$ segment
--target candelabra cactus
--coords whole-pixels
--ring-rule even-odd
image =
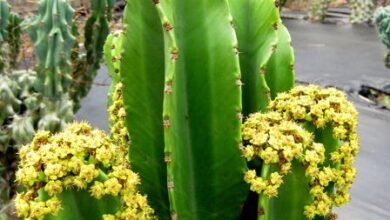
[[[353,0],[349,2],[351,10],[350,19],[351,23],[361,23],[368,22],[372,19],[375,8],[375,6],[372,0]]]
[[[103,54],[103,46],[106,38],[109,33],[109,23],[112,17],[112,11],[115,1],[116,0],[91,0],[91,13],[85,24],[84,35],[84,46],[87,54],[77,54],[75,59],[72,60],[74,68],[72,74],[73,81],[70,87],[70,98],[74,101],[76,111],[79,107],[79,104],[82,98],[86,96],[91,88],[94,79],[100,66],[100,64]]]
[[[119,146],[112,144],[107,136],[101,130],[93,130],[88,124],[81,123],[77,124],[71,124],[61,133],[53,134],[43,131],[37,133],[31,144],[23,146],[19,151],[20,163],[16,176],[17,182],[25,187],[25,191],[17,194],[15,201],[18,216],[28,219],[103,219],[107,220],[120,219],[138,219],[143,220],[154,219],[153,209],[148,206],[146,197],[137,192],[137,186],[140,182],[139,176],[130,170],[125,154],[121,151]]]
[[[0,0],[0,43],[5,41],[7,37],[8,31],[7,33],[9,20],[10,13],[10,9],[9,5],[6,0]]]
[[[21,26],[20,26],[22,19],[16,14],[10,12],[10,8],[6,0],[1,0],[0,3],[0,63],[0,73],[10,72],[10,69],[15,67],[17,62],[17,57],[19,53],[20,45]]]
[[[358,152],[358,143],[356,130],[357,120],[357,113],[354,107],[345,98],[344,94],[334,89],[320,89],[315,86],[304,87],[300,86],[293,89],[288,93],[281,93],[271,102],[267,113],[257,113],[250,116],[243,126],[243,154],[247,160],[261,159],[264,163],[260,174],[253,170],[248,170],[245,175],[245,181],[251,185],[251,190],[260,194],[259,210],[261,214],[258,219],[264,220],[279,219],[333,219],[332,206],[341,206],[349,201],[349,190],[357,172],[353,166],[355,157]]]
[[[248,187],[242,178],[247,165],[240,154],[240,131],[242,117],[256,111],[264,110],[271,99],[279,92],[289,90],[294,84],[293,59],[290,38],[279,17],[278,4],[271,0],[259,1],[205,1],[148,1],[134,0],[128,1],[124,16],[124,30],[122,43],[113,43],[115,36],[109,37],[106,46],[106,61],[115,83],[121,82],[127,129],[131,137],[129,152],[130,163],[135,172],[139,173],[142,180],[141,191],[147,194],[151,205],[160,219],[237,219],[240,215],[240,208],[248,195]],[[113,94],[114,105],[118,96]]]
[[[380,7],[375,11],[374,16],[374,22],[377,28],[378,34],[380,39],[385,45],[389,50],[390,48],[390,28],[389,30],[390,24],[390,7],[388,6],[386,7]],[[390,52],[389,52],[385,55],[385,59],[384,59],[386,67],[390,68]]]
[[[14,13],[11,13],[9,17],[8,34],[8,44],[10,52],[9,51],[10,66],[14,69],[17,65],[18,56],[20,51],[21,41],[21,24],[23,20],[20,16]]]
[[[27,30],[31,38],[34,43],[35,51],[38,61],[37,74],[39,82],[39,86],[38,90],[48,97],[54,98],[67,92],[71,81],[70,57],[75,38],[72,34],[71,27],[72,27],[73,11],[68,1],[60,0],[39,0],[38,14],[28,26]]]
[[[8,57],[9,49],[7,43],[6,43],[8,35],[8,29],[10,12],[10,8],[6,0],[0,0],[0,73],[1,73],[5,72],[3,71],[8,68],[9,61]]]

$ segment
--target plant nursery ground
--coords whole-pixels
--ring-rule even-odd
[[[376,102],[360,95],[362,88],[369,87],[388,94],[390,90],[390,70],[385,68],[382,60],[385,49],[377,38],[375,28],[364,26],[336,25],[313,24],[305,21],[287,20],[285,22],[292,36],[296,57],[296,66],[297,80],[301,83],[315,82],[324,86],[335,86],[347,92],[351,101],[355,103],[359,112],[359,131],[361,138],[361,150],[356,163],[358,171],[357,179],[351,190],[352,201],[342,209],[336,210],[341,220],[366,220],[370,219],[381,220],[390,220],[390,188],[388,184],[390,180],[390,134],[390,111],[379,105]],[[107,130],[106,96],[110,82],[107,70],[103,67],[95,81],[94,87],[87,98],[83,101],[81,110],[77,113],[77,119],[88,121],[94,126]]]

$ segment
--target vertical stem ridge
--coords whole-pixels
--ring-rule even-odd
[[[172,96],[174,91],[173,86],[174,79],[176,72],[176,59],[178,59],[179,54],[179,50],[177,46],[174,30],[174,23],[172,15],[166,12],[172,11],[172,7],[171,2],[163,0],[161,1],[154,1],[158,14],[160,18],[164,34],[165,58],[165,83],[164,87],[163,110],[164,142],[164,158],[167,168],[167,182],[171,219],[173,220],[177,219],[177,211],[175,195],[174,168],[172,164],[172,160],[177,159],[172,157],[173,140],[172,137],[174,135],[171,126],[172,126],[171,122],[172,112],[171,108],[173,100]]]

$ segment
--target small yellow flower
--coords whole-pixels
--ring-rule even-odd
[[[110,194],[116,196],[117,196],[120,191],[121,191],[122,187],[122,186],[119,182],[117,178],[110,178],[104,182],[104,190],[105,194]]]
[[[58,180],[53,180],[48,182],[47,182],[44,188],[47,193],[51,196],[53,196],[62,192],[62,182]]]
[[[104,188],[104,184],[100,182],[96,181],[95,181],[93,185],[91,187],[90,192],[92,196],[98,199],[100,199],[105,193]]]

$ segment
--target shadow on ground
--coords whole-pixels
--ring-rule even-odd
[[[363,26],[333,25],[312,24],[304,21],[289,20],[285,22],[291,33],[296,56],[296,72],[298,81],[319,83],[324,86],[332,85],[344,90],[350,94],[351,101],[355,102],[359,112],[359,131],[361,138],[361,150],[356,163],[358,170],[357,180],[351,191],[352,202],[337,211],[340,220],[390,220],[390,158],[390,111],[383,110],[366,102],[359,98],[358,91],[363,84],[379,88],[384,88],[390,84],[390,70],[385,68],[382,60],[385,49],[377,38],[375,29]],[[84,120],[89,122],[94,126],[108,131],[106,107],[108,86],[111,82],[104,67],[99,73],[91,92],[84,100],[81,108],[77,115],[77,120]]]

